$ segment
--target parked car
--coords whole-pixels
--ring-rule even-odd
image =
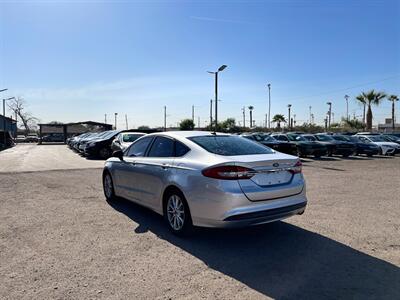
[[[276,139],[272,136],[267,134],[257,133],[245,133],[247,134],[242,134],[243,137],[248,139],[253,140],[273,149],[280,152],[288,154],[295,154],[296,152],[296,144],[294,143],[280,141]]]
[[[347,157],[356,153],[356,145],[349,141],[337,139],[334,138],[333,135],[323,134],[316,134],[315,136],[318,141],[321,142],[329,144],[333,144],[335,146],[332,148],[330,148],[334,151],[330,154],[340,155],[344,157]]]
[[[83,146],[83,152],[85,156],[92,157],[98,157],[104,159],[106,159],[110,157],[112,153],[111,145],[116,136],[122,131],[120,130],[110,130],[112,131],[107,131],[87,141]]]
[[[114,201],[120,196],[145,206],[164,216],[168,227],[175,234],[187,234],[193,226],[218,227],[249,226],[280,220],[304,212],[307,202],[300,160],[296,157],[274,151],[255,142],[236,135],[193,131],[155,133],[143,136],[133,143],[125,152],[119,151],[114,152],[113,157],[106,161],[103,173],[103,187],[105,196],[108,201]]]
[[[389,142],[393,142],[399,144],[400,144],[400,138],[397,137],[392,135],[387,135],[385,134],[381,136],[385,139],[385,140]]]
[[[37,134],[28,134],[26,137],[26,142],[35,143],[36,143],[40,140],[39,139]]]
[[[302,134],[301,136],[307,140],[310,141],[322,144],[322,145],[326,146],[327,150],[327,156],[332,156],[334,152],[335,154],[336,149],[336,145],[334,142],[330,141],[320,141],[312,134]]]
[[[53,134],[49,134],[41,138],[42,142],[64,142],[64,135],[60,133],[55,133]]]
[[[132,143],[140,137],[144,135],[145,135],[145,133],[137,132],[132,132],[126,131],[128,132],[122,132],[117,135],[113,141],[111,145],[111,149],[114,151],[122,150],[123,151],[129,147]]]
[[[26,136],[24,135],[17,135],[16,140],[17,143],[22,143],[26,142]]]
[[[356,135],[359,139],[363,141],[367,141],[375,144],[380,147],[380,154],[385,155],[395,155],[395,153],[400,153],[400,145],[399,145],[395,143],[386,141],[382,136],[378,135]]]
[[[344,139],[349,141],[355,144],[356,146],[356,155],[359,155],[364,154],[370,157],[374,155],[376,155],[380,154],[380,147],[373,143],[368,141],[363,141],[359,139],[359,136],[352,136],[334,135],[333,138],[338,140],[342,140]]]
[[[96,139],[100,138],[108,133],[110,131],[105,131],[103,132],[94,132],[90,133],[84,137],[80,138],[75,145],[75,149],[80,152],[83,153],[87,143],[88,143]]]
[[[279,141],[290,142],[294,143],[296,146],[296,155],[300,157],[305,157],[308,155],[313,155],[313,156],[318,158],[327,154],[327,147],[323,145],[320,143],[312,141],[308,141],[303,137],[301,135],[295,134],[272,134],[273,137]]]

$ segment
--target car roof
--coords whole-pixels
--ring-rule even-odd
[[[147,136],[159,135],[168,136],[176,138],[186,138],[198,136],[220,135],[226,136],[229,135],[230,137],[230,134],[217,132],[216,133],[208,131],[167,131],[165,132],[159,132],[148,134]]]

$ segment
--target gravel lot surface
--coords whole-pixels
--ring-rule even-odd
[[[0,299],[262,299],[266,298],[285,299],[400,299],[400,157],[304,160],[304,171],[308,185],[309,204],[304,215],[264,226],[238,230],[222,230],[200,229],[191,238],[181,239],[173,236],[166,229],[160,216],[143,208],[123,200],[113,203],[107,203],[102,193],[101,181],[102,161],[89,161],[63,146],[17,146],[0,154]]]

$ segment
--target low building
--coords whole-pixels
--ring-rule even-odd
[[[6,139],[6,145],[7,147],[11,145],[12,143],[13,138],[15,138],[17,133],[17,124],[16,120],[0,115],[0,148],[4,148],[4,142]]]
[[[378,124],[378,131],[381,132],[391,133],[393,132],[393,128],[392,119],[390,118],[386,118],[384,124]],[[394,132],[400,132],[400,124],[398,123],[396,123]]]

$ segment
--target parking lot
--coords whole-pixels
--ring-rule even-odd
[[[164,225],[161,216],[124,200],[113,203],[106,203],[102,190],[101,174],[104,161],[86,159],[71,151],[64,145],[19,145],[0,153],[0,298],[5,299],[200,299],[262,299],[266,298],[341,299],[400,299],[400,200],[400,157],[364,157],[303,159],[309,203],[305,214],[283,221],[252,228],[236,230],[198,229],[192,237],[183,239],[173,236]]]

